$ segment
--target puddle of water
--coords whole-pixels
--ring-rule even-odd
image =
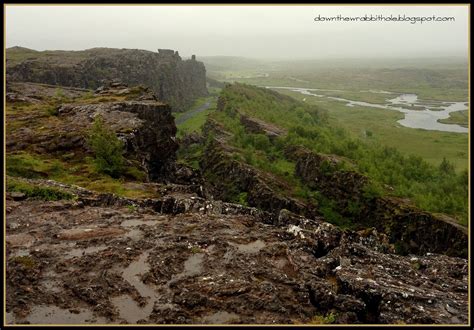
[[[124,319],[129,323],[135,323],[142,319],[148,319],[153,309],[154,303],[159,299],[153,288],[143,283],[140,278],[140,275],[149,271],[149,264],[146,262],[150,252],[147,251],[140,256],[138,260],[133,262],[123,271],[122,276],[123,278],[136,288],[140,295],[148,299],[147,303],[143,308],[138,306],[138,305],[129,295],[123,295],[111,298],[112,303],[118,308],[120,317]]]
[[[192,276],[199,274],[202,272],[202,264],[204,257],[205,253],[195,253],[197,254],[192,254],[184,263],[184,270],[179,274],[173,276],[167,284],[168,286],[173,283],[185,277]]]
[[[15,319],[13,313],[9,312],[7,312],[6,315],[6,323],[9,324],[13,324],[15,323]]]
[[[111,302],[117,307],[119,311],[120,317],[124,319],[129,323],[136,323],[142,319],[147,319],[152,312],[153,304],[148,304],[143,308],[139,307],[137,303],[128,295],[123,295],[111,298]]]
[[[202,253],[198,253],[192,255],[185,261],[184,266],[183,276],[192,276],[198,274],[202,272],[202,263],[204,258],[204,254]]]
[[[44,286],[48,291],[53,292],[57,292],[57,293],[61,292],[60,283],[58,279],[58,274],[51,270],[49,270],[43,273],[43,280],[41,280],[40,285]]]
[[[235,321],[239,319],[238,315],[234,313],[230,313],[225,311],[221,311],[208,315],[203,318],[203,323],[210,324],[228,324],[233,321],[235,322]]]
[[[143,307],[139,307],[137,303],[128,295],[123,295],[111,298],[111,302],[118,308],[120,317],[124,319],[129,323],[138,323],[136,322],[143,319],[147,320],[152,311],[155,304],[160,297],[152,287],[145,284],[140,280],[140,275],[148,272],[150,267],[147,261],[150,252],[147,251],[140,256],[138,260],[131,263],[122,273],[122,277],[137,289],[137,290],[142,297],[148,298],[147,304]],[[183,272],[172,277],[167,286],[169,291],[169,284],[184,277],[198,274],[202,272],[202,264],[205,253],[192,254],[185,262]],[[172,308],[174,305],[167,303],[156,306],[160,309]]]
[[[147,263],[147,259],[150,252],[145,252],[140,256],[138,260],[131,263],[122,273],[122,277],[136,288],[139,293],[144,297],[148,297],[151,292],[151,288],[144,284],[139,277],[140,275],[145,273],[149,271],[149,264]]]
[[[212,244],[213,245],[208,246],[205,250],[206,253],[212,253],[216,248],[216,246]]]
[[[266,246],[265,242],[264,242],[260,240],[256,240],[256,241],[246,244],[232,244],[237,247],[239,252],[249,254],[253,254],[257,253],[263,248]]]
[[[41,283],[48,291],[56,293],[60,293],[61,292],[61,288],[59,286],[59,282],[51,279],[48,279],[41,282]]]
[[[62,309],[56,306],[47,306],[45,305],[41,306],[36,306],[32,309],[30,314],[24,319],[32,324],[73,324],[96,323],[104,324],[107,323],[105,319],[101,317],[95,317],[91,311],[83,308],[79,309],[79,313],[72,313],[68,310]]]
[[[11,251],[10,256],[15,257],[28,256],[30,255],[30,251],[25,249],[19,249]]]
[[[77,248],[67,252],[65,256],[65,259],[70,259],[76,257],[80,257],[84,255],[102,251],[108,248],[107,246],[91,246],[93,247],[81,248]]]

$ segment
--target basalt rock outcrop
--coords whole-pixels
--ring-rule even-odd
[[[247,116],[243,114],[240,114],[240,121],[241,123],[249,133],[262,134],[266,135],[268,138],[273,139],[277,137],[281,136],[287,133],[285,130],[278,127],[274,125],[269,124],[261,120]]]
[[[449,324],[468,324],[468,262],[463,251],[468,246],[465,233],[449,220],[420,211],[399,200],[370,195],[368,178],[345,167],[345,160],[329,155],[315,154],[300,148],[288,149],[286,156],[296,163],[295,174],[312,189],[320,191],[336,200],[342,213],[353,204],[359,205],[358,213],[350,212],[362,225],[360,230],[340,229],[319,214],[318,206],[304,203],[288,194],[292,187],[281,179],[244,163],[236,147],[228,143],[232,135],[217,121],[209,117],[200,135],[189,135],[182,140],[185,145],[206,144],[199,171],[176,162],[176,126],[169,106],[156,97],[152,89],[112,80],[94,91],[63,87],[58,94],[56,86],[27,83],[10,83],[7,90],[10,95],[7,104],[7,156],[26,151],[26,155],[55,155],[54,160],[72,157],[77,165],[90,153],[84,136],[98,115],[126,145],[126,159],[141,165],[150,179],[120,181],[120,185],[134,185],[135,191],[151,189],[152,195],[130,198],[53,180],[7,176],[6,217],[6,324],[63,324],[64,320],[76,324]],[[252,120],[246,128],[265,134],[266,125]],[[175,60],[180,56],[173,51],[161,50],[161,55]]]
[[[438,215],[420,210],[403,199],[391,197],[380,197],[371,195],[368,187],[369,180],[366,176],[351,170],[342,169],[340,165],[343,161],[337,157],[319,154],[300,148],[288,151],[288,156],[296,161],[295,174],[299,177],[311,188],[322,192],[336,202],[338,209],[343,214],[348,212],[351,219],[362,226],[375,227],[389,235],[391,242],[396,243],[398,252],[403,254],[412,253],[424,253],[428,252],[443,253],[453,256],[467,257],[468,236],[466,228],[458,224],[455,220],[443,215]],[[357,204],[357,208],[349,207]]]
[[[8,323],[60,323],[61,317],[66,317],[78,324],[96,323],[211,324],[313,324],[324,323],[347,324],[466,324],[468,320],[468,260],[435,254],[401,256],[394,254],[386,236],[374,229],[361,232],[343,231],[319,218],[306,218],[282,209],[276,218],[270,213],[236,204],[207,200],[192,193],[164,195],[156,199],[130,199],[108,194],[101,194],[48,180],[29,180],[29,183],[59,188],[76,195],[74,200],[45,202],[32,199],[16,200],[7,195],[6,307]]]
[[[171,105],[174,111],[181,111],[192,104],[196,98],[207,95],[206,80],[206,71],[203,63],[196,60],[195,56],[189,60],[182,60],[178,53],[172,50],[160,49],[156,52],[132,49],[95,48],[82,51],[48,51],[40,52],[24,48],[14,47],[7,50],[7,81],[33,82],[72,87],[95,89],[103,85],[105,81],[118,79],[131,86],[143,84],[150,87],[159,99]]]
[[[340,215],[350,220],[353,226],[360,229],[373,227],[387,234],[391,243],[395,245],[398,254],[419,253],[444,253],[448,255],[466,258],[468,245],[467,230],[449,217],[420,210],[405,200],[388,196],[381,197],[374,192],[369,179],[355,170],[356,166],[348,159],[333,155],[318,154],[301,147],[288,146],[284,156],[295,163],[295,176],[309,188],[322,194],[334,203],[334,207]],[[204,137],[212,136],[212,143],[206,143],[205,156],[200,163],[206,182],[207,191],[217,199],[237,201],[240,194],[244,193],[248,204],[271,212],[287,209],[298,214],[312,217],[321,215],[319,205],[289,197],[290,187],[270,174],[259,171],[255,168],[238,160],[233,154],[240,153],[227,142],[232,137],[221,124],[209,118],[203,128]],[[253,133],[259,133],[274,137],[284,133],[260,120],[241,115],[240,120],[246,130]],[[218,109],[225,109],[225,99],[219,98]]]
[[[261,173],[252,167],[232,158],[217,142],[207,144],[205,151],[206,157],[202,159],[200,166],[206,179],[206,186],[210,195],[217,199],[237,201],[240,193],[244,192],[246,195],[246,202],[250,205],[271,212],[277,212],[283,209],[287,209],[296,213],[304,215],[315,215],[313,208],[293,198],[277,193],[279,185],[285,185],[275,178],[267,174]]]
[[[176,128],[170,106],[158,101],[148,88],[139,86],[133,88],[121,83],[112,83],[111,85],[102,87],[97,90],[92,98],[78,99],[69,103],[61,103],[57,105],[53,115],[33,113],[22,121],[28,121],[28,127],[15,129],[7,137],[7,151],[12,152],[28,149],[38,154],[48,153],[65,154],[63,153],[91,154],[87,142],[87,134],[96,116],[101,116],[106,124],[125,144],[125,156],[128,161],[135,161],[148,175],[149,180],[155,181],[164,180],[170,180],[185,175],[193,176],[193,173],[183,173],[184,169],[177,171],[176,160],[176,152],[178,145],[175,140]],[[28,113],[14,113],[9,116],[10,122],[20,119],[16,116],[28,116]]]
[[[212,140],[207,142],[204,152],[205,157],[201,157],[200,168],[205,179],[206,192],[213,198],[228,201],[239,201],[239,194],[245,193],[245,201],[248,205],[259,208],[266,211],[277,213],[282,209],[286,209],[301,215],[312,216],[316,215],[315,206],[306,204],[294,198],[286,196],[277,191],[289,191],[288,185],[269,173],[266,173],[246,164],[232,156],[233,148],[226,143],[226,139],[230,137],[230,133],[226,131],[221,125],[212,119],[208,119],[203,128],[204,140],[208,138]]]

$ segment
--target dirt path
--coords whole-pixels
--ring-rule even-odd
[[[211,103],[210,99],[209,101],[197,108],[189,111],[185,113],[177,119],[175,121],[176,125],[179,125],[183,123],[189,119],[202,112],[206,110],[210,107]]]

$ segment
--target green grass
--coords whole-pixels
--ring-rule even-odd
[[[424,130],[404,127],[397,123],[398,120],[403,119],[404,115],[398,112],[359,106],[347,107],[338,101],[324,100],[317,97],[304,95],[306,102],[328,110],[330,124],[342,126],[355,137],[360,138],[371,144],[380,144],[396,148],[406,155],[418,155],[431,164],[436,166],[440,164],[444,157],[454,164],[457,170],[461,171],[468,168],[468,140],[466,134]],[[278,90],[278,92],[291,96],[298,100],[302,99],[301,93],[285,90]]]
[[[181,137],[192,132],[196,132],[200,133],[202,127],[206,121],[207,117],[211,112],[215,111],[216,105],[216,100],[215,95],[211,97],[203,98],[198,99],[194,105],[188,111],[183,113],[175,114],[175,119],[177,120],[188,112],[193,111],[205,104],[207,102],[211,102],[210,107],[207,109],[194,115],[188,119],[181,123],[177,125],[177,137]]]
[[[64,164],[58,160],[54,159],[45,159],[41,157],[24,152],[13,154],[8,154],[6,158],[7,175],[29,178],[37,178],[53,176],[53,177],[61,175],[64,171]]]
[[[224,110],[213,112],[210,116],[221,124],[231,135],[227,141],[237,150],[234,157],[274,176],[290,186],[283,192],[289,196],[317,199],[324,214],[329,221],[344,226],[348,225],[347,220],[340,217],[337,208],[329,202],[305,192],[304,184],[292,175],[293,162],[286,159],[284,153],[288,146],[303,146],[317,153],[332,154],[347,159],[355,165],[344,165],[342,169],[355,170],[369,177],[374,188],[366,193],[371,196],[390,193],[381,189],[384,185],[392,187],[390,195],[411,199],[415,205],[432,212],[445,213],[457,218],[460,223],[467,224],[467,158],[467,135],[461,134],[418,130],[402,127],[395,122],[403,114],[359,107],[348,108],[339,103],[329,102],[299,102],[289,97],[270,90],[241,84],[235,84],[222,91],[221,97],[225,99]],[[269,141],[263,134],[249,134],[240,122],[236,109],[240,112],[288,130],[288,135]],[[393,143],[394,147],[389,147],[386,143]],[[404,146],[405,152],[397,151]],[[401,141],[407,144],[402,147]],[[443,147],[437,148],[435,143]],[[458,161],[452,162],[456,156]],[[356,205],[350,205],[354,210]]]
[[[177,126],[178,131],[177,133],[177,137],[181,137],[192,132],[201,132],[201,129],[205,122],[208,114],[215,110],[215,108],[210,108],[201,112]]]
[[[286,86],[329,89],[339,89],[356,92],[372,89],[383,90],[401,93],[416,93],[422,99],[449,101],[466,101],[468,96],[468,68],[466,59],[456,58],[421,59],[402,59],[338,60],[283,60],[279,61],[271,60],[249,61],[249,59],[242,59],[234,58],[230,60],[209,58],[205,60],[209,70],[209,75],[216,79],[223,81],[235,81],[254,85],[273,86]],[[268,73],[269,77],[242,78],[249,76],[254,76],[261,73]],[[380,94],[369,98],[381,98],[388,95]]]
[[[312,324],[331,324],[335,323],[337,315],[335,313],[331,312],[332,313],[328,313],[325,315],[317,315],[313,316],[313,317],[309,323]]]
[[[469,121],[469,110],[462,110],[464,111],[459,111],[450,113],[450,117],[446,119],[442,119],[438,120],[438,122],[448,124],[456,124],[460,125],[464,127],[468,127]]]
[[[121,196],[134,198],[137,197],[151,197],[157,194],[142,187],[139,187],[145,174],[137,168],[129,165],[126,169],[126,177],[114,178],[97,172],[93,158],[82,155],[65,155],[61,158],[55,158],[50,155],[41,155],[25,152],[18,153],[8,153],[6,156],[6,169],[7,175],[14,177],[37,178],[51,179],[68,184],[74,184],[101,193],[114,193]],[[138,183],[137,187],[130,186],[128,183]]]
[[[19,192],[25,194],[26,197],[36,199],[51,201],[58,200],[66,200],[73,199],[73,195],[67,192],[60,189],[30,183],[12,178],[7,179],[7,185],[6,187],[8,192]]]

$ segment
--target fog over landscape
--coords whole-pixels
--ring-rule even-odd
[[[342,58],[387,56],[391,57],[460,56],[466,57],[468,49],[468,6],[325,6],[321,5],[281,6],[216,6],[212,5],[188,6],[56,6],[6,6],[6,47],[19,46],[40,50],[78,50],[96,47],[135,48],[155,51],[158,47],[178,50],[183,55],[197,54],[201,56],[217,55],[273,58]],[[420,17],[454,17],[455,21],[413,23],[407,22],[314,22],[316,16],[332,17],[339,15],[346,17],[366,16],[374,15]]]
[[[160,324],[373,325],[470,325],[470,166],[470,5],[98,5],[6,5],[4,128],[5,164],[4,325],[85,325]]]

